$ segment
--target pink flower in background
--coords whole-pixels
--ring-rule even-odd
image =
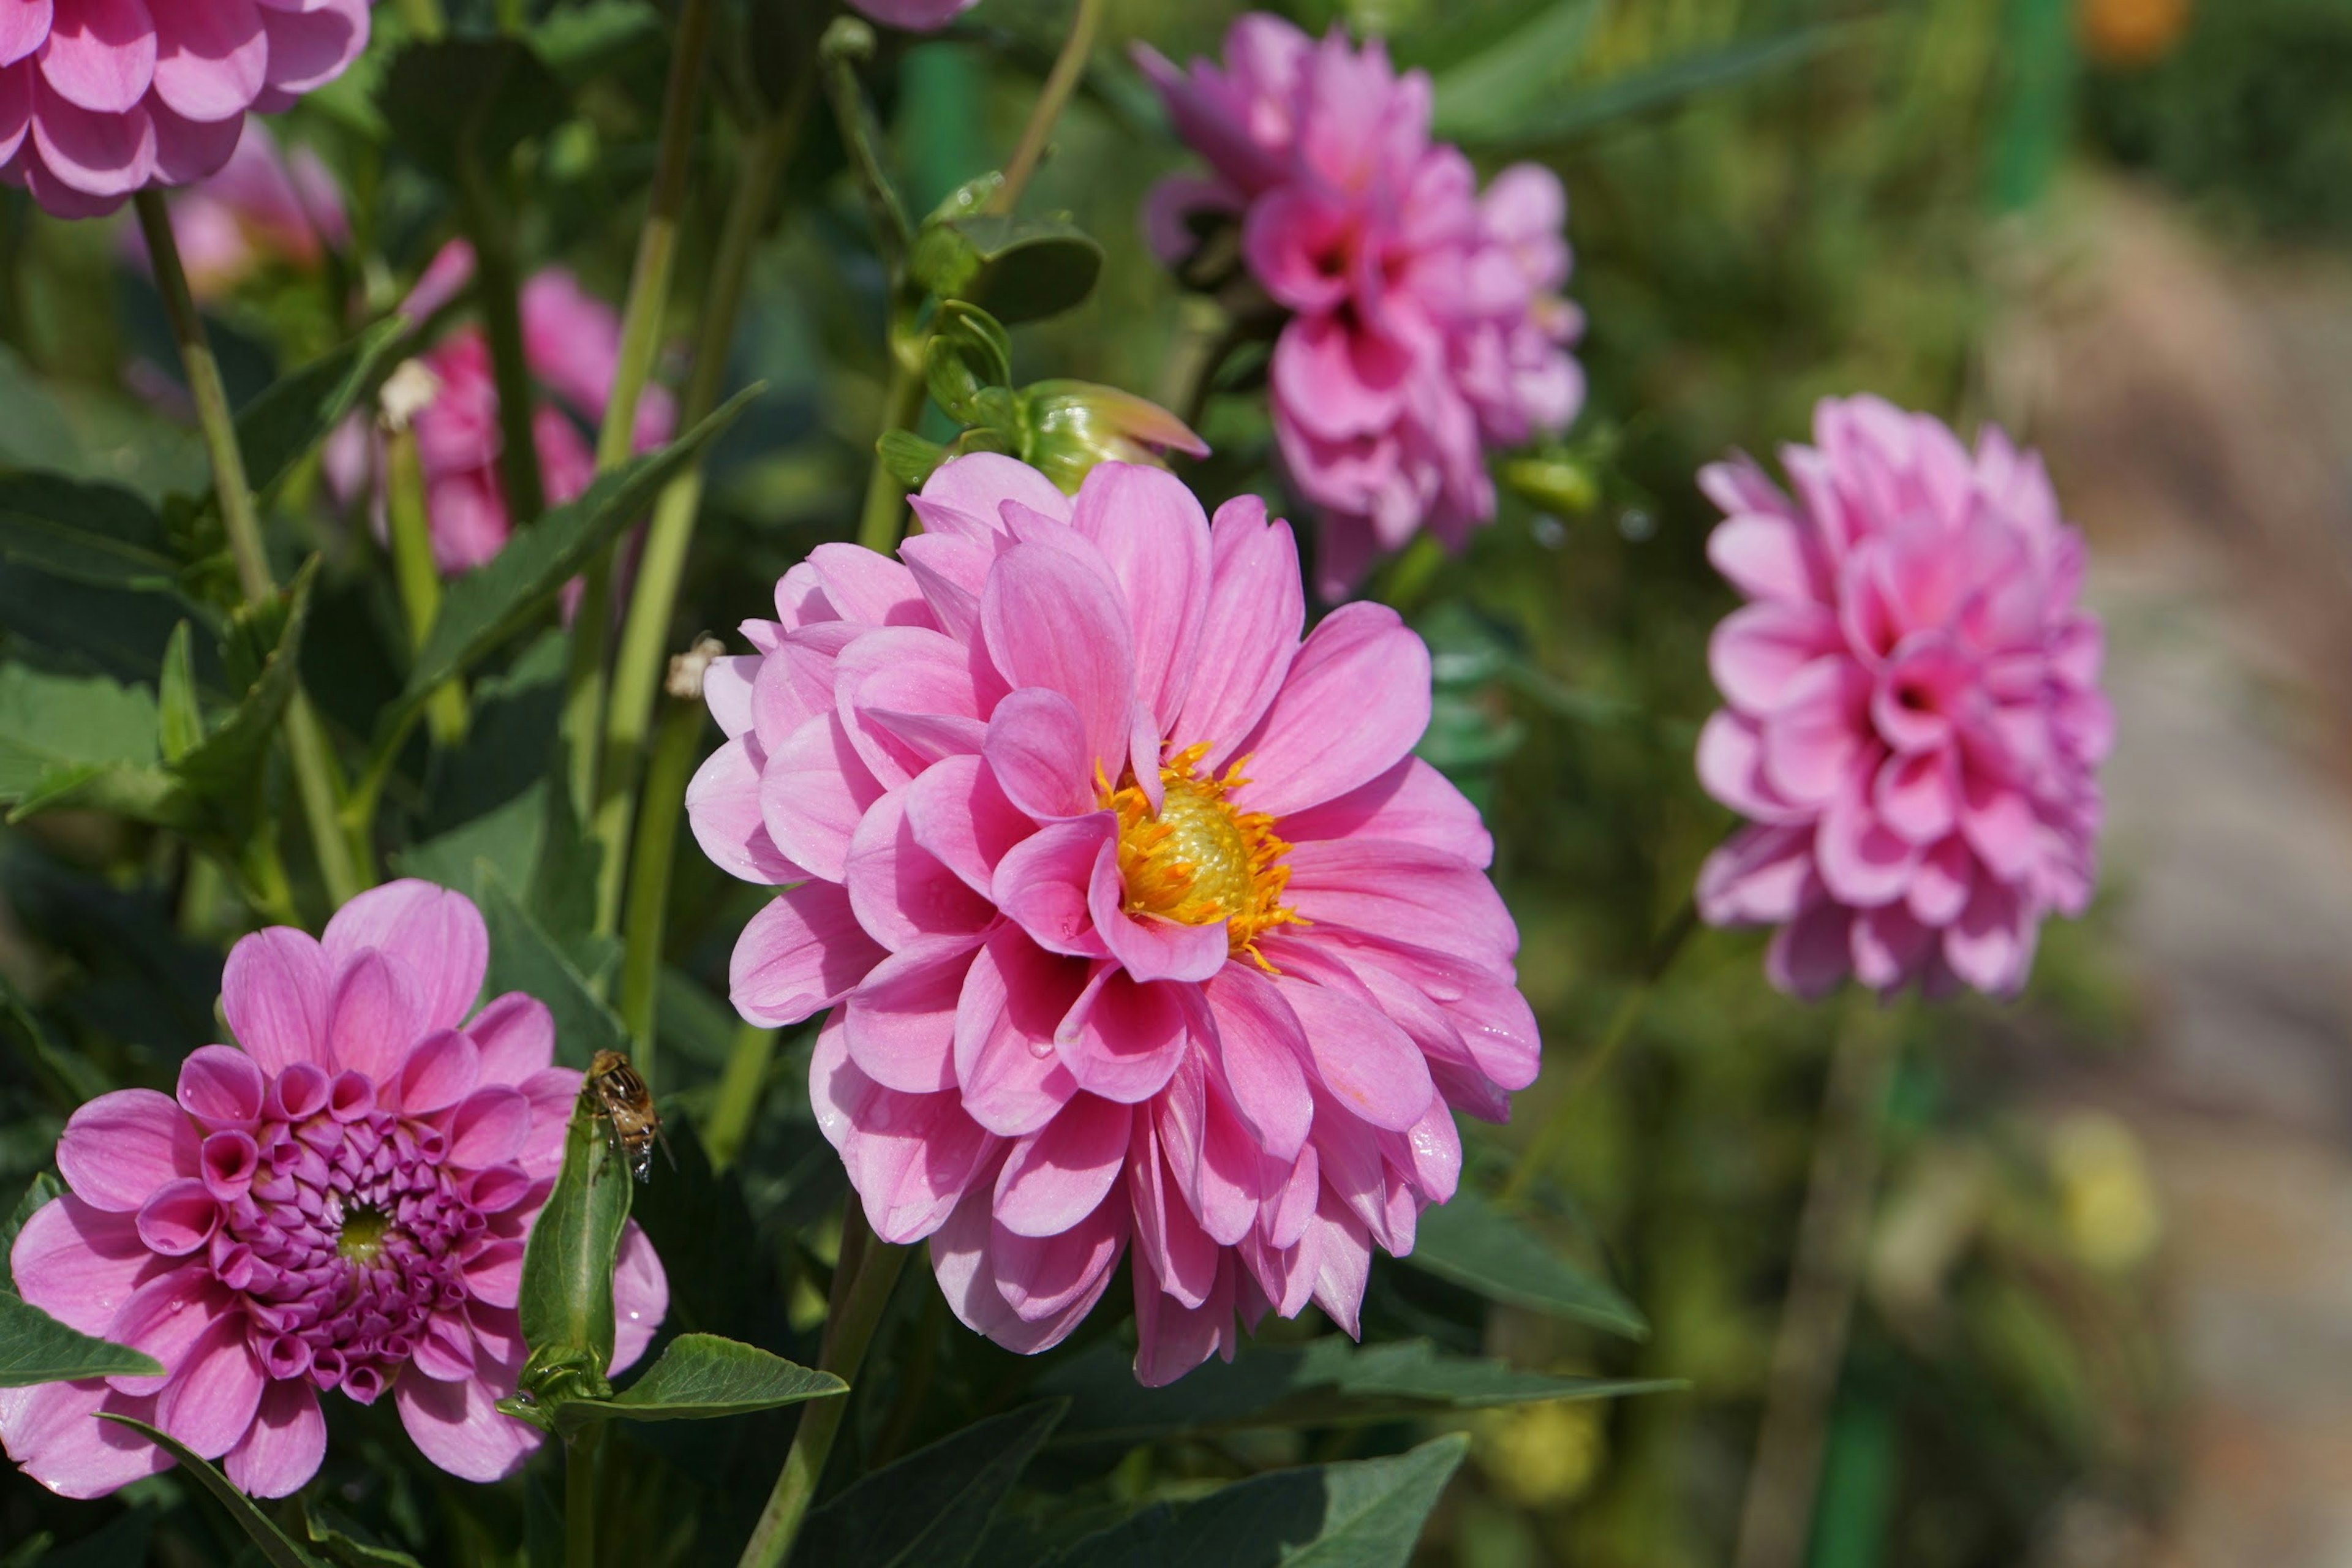
[[[1492,846],[1474,807],[1412,751],[1431,713],[1427,649],[1384,605],[1346,605],[1301,640],[1304,604],[1291,532],[1246,496],[1208,519],[1183,484],[1156,468],[1102,463],[1072,499],[1013,458],[978,454],[942,464],[913,503],[925,527],[892,560],[847,544],[824,544],[777,585],[778,621],[745,624],[757,654],[715,663],[705,690],[729,740],[695,778],[688,809],[704,850],[733,875],[785,889],[747,927],[732,958],[732,999],[747,1019],[779,1026],[831,1008],[812,1061],[812,1098],[880,1237],[898,1244],[928,1237],[940,1283],[965,1323],[1024,1353],[1057,1343],[1092,1307],[1131,1247],[1142,1381],[1157,1385],[1236,1345],[1235,1316],[1296,1315],[1311,1299],[1353,1333],[1373,1247],[1409,1252],[1420,1208],[1453,1195],[1461,1157],[1453,1109],[1499,1121],[1538,1068],[1534,1018],[1514,985],[1515,925],[1485,874]]]
[[[873,21],[905,30],[920,32],[936,31],[975,5],[978,0],[850,0],[852,7]]]
[[[2098,685],[2104,638],[2096,618],[2076,606],[2084,555],[2079,533],[2063,523],[2042,463],[1988,427],[1971,456],[1941,422],[1860,396],[1819,405],[1813,446],[1783,449],[1793,500],[1745,458],[1706,469],[1701,487],[1728,516],[1709,539],[1709,557],[1750,602],[1716,629],[1710,664],[1726,702],[1703,730],[1696,765],[1708,793],[1753,821],[1708,860],[1698,884],[1698,910],[1710,923],[1778,925],[1768,970],[1781,989],[1818,997],[1851,973],[1885,994],[1917,981],[1933,995],[1960,984],[2004,995],[2023,984],[2045,913],[2081,914],[2092,893],[2102,799],[2095,774],[2112,742],[2112,715]]]
[[[498,473],[503,437],[488,343],[478,327],[468,326],[449,335],[420,360],[438,390],[414,419],[436,565],[447,575],[485,564],[503,549],[513,530]],[[617,375],[622,326],[616,310],[583,290],[571,272],[551,267],[526,282],[520,300],[526,361],[545,396],[534,409],[533,430],[548,501],[559,505],[583,494],[594,477],[593,435]],[[443,248],[404,306],[404,313],[418,321],[455,298],[473,275],[471,249],[459,241]],[[374,454],[366,428],[355,419],[337,433],[326,458],[331,479],[345,500],[372,491]],[[638,404],[635,445],[640,453],[660,447],[674,432],[675,405],[666,388],[648,384]]]
[[[36,1212],[15,1242],[12,1270],[23,1298],[79,1330],[146,1351],[165,1374],[0,1391],[0,1441],[29,1475],[65,1496],[98,1497],[172,1464],[164,1451],[96,1413],[125,1413],[168,1431],[256,1496],[288,1495],[316,1473],[326,1444],[319,1392],[336,1389],[366,1405],[388,1393],[425,1457],[458,1477],[489,1481],[511,1471],[539,1443],[537,1429],[497,1413],[526,1355],[514,1309],[524,1239],[551,1185],[582,1075],[552,1065],[553,1022],[538,1000],[510,993],[473,1012],[488,954],[482,917],[462,895],[406,880],[363,894],[341,909],[319,942],[289,927],[248,935],[229,954],[221,1005],[240,1047],[203,1047],[183,1064],[175,1100],[149,1089],[119,1090],[86,1104],[68,1121],[57,1158],[70,1192]],[[631,1226],[616,1273],[617,1370],[640,1357],[667,1310],[667,1280],[650,1245]]]
[[[28,190],[47,211],[63,217],[89,216],[111,211],[142,187],[189,185],[227,163],[248,112],[277,112],[341,75],[368,42],[370,0],[0,0],[0,177]]]
[[[306,146],[284,154],[264,121],[249,121],[226,165],[171,202],[170,219],[193,292],[201,301],[222,298],[263,268],[275,265],[309,272],[320,267],[328,248],[349,243],[349,225],[340,190],[318,155]],[[144,269],[149,264],[146,249],[134,227],[120,230],[120,246],[125,257]]]
[[[1291,479],[1322,514],[1318,585],[1335,595],[1353,586],[1377,553],[1400,548],[1424,529],[1455,549],[1496,511],[1484,453],[1566,428],[1582,403],[1582,374],[1567,351],[1581,331],[1580,315],[1560,297],[1571,261],[1562,236],[1566,202],[1556,175],[1536,164],[1513,165],[1480,194],[1474,170],[1457,148],[1430,142],[1431,91],[1423,73],[1395,74],[1377,41],[1356,51],[1337,28],[1318,44],[1279,17],[1252,13],[1233,24],[1223,62],[1198,61],[1185,73],[1143,45],[1136,56],[1165,101],[1179,133],[1211,163],[1213,177],[1177,176],[1155,190],[1146,218],[1156,247],[1173,263],[1191,254],[1202,225],[1238,220],[1246,265],[1270,299],[1289,314],[1275,349],[1270,383],[1276,435]]]

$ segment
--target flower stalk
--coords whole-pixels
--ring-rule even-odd
[[[597,1502],[597,1460],[603,1436],[603,1425],[591,1422],[565,1441],[565,1568],[594,1568]]]
[[[152,186],[137,192],[133,204],[189,383],[240,588],[247,603],[261,604],[278,592],[268,567],[257,514],[225,385],[192,294],[163,194]],[[285,731],[301,805],[329,899],[339,907],[371,885],[362,857],[342,832],[340,810],[341,787],[326,737],[305,695],[298,690],[286,710]]]
[[[1005,173],[1005,179],[991,203],[991,211],[1011,213],[1045,155],[1054,130],[1086,68],[1105,7],[1104,0],[1078,0],[1071,28],[1040,92]]]
[[[658,997],[668,891],[686,791],[698,759],[707,718],[700,689],[704,669],[724,648],[716,639],[702,639],[693,650],[672,660],[668,692],[673,700],[659,726],[642,791],[629,876],[619,1011],[631,1037],[635,1066],[648,1086],[656,1085]]]

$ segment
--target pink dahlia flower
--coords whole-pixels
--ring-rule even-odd
[[[193,294],[202,301],[220,298],[272,264],[309,273],[320,268],[329,247],[349,243],[349,224],[340,191],[322,161],[307,146],[284,153],[264,121],[249,121],[232,156],[220,171],[189,189],[171,204],[170,219]],[[133,265],[145,268],[151,262],[137,230],[128,226],[120,231],[120,249]]]
[[[1191,252],[1202,222],[1238,221],[1245,261],[1265,292],[1288,313],[1272,363],[1273,409],[1281,454],[1296,486],[1321,511],[1320,586],[1336,595],[1354,584],[1377,552],[1399,548],[1425,528],[1454,549],[1494,516],[1496,499],[1483,454],[1567,427],[1583,401],[1582,374],[1567,351],[1580,331],[1580,316],[1559,294],[1570,271],[1563,193],[1556,175],[1536,164],[1514,164],[1480,193],[1472,165],[1457,148],[1430,141],[1431,88],[1423,73],[1395,74],[1378,41],[1356,51],[1337,28],[1318,44],[1281,18],[1252,13],[1233,24],[1223,64],[1200,60],[1184,73],[1146,46],[1136,51],[1182,137],[1212,164],[1213,177],[1175,177],[1155,191],[1147,219],[1157,248],[1172,262]]]
[[[1102,463],[1072,499],[1013,458],[977,454],[943,464],[913,503],[926,529],[890,559],[845,544],[823,545],[777,585],[778,621],[745,624],[757,654],[717,662],[705,690],[729,740],[696,777],[688,807],[704,849],[733,875],[784,889],[748,927],[732,955],[732,1000],[755,1023],[784,1026],[830,1008],[812,1061],[813,1103],[885,1241],[924,1239],[950,1303],[966,1324],[1024,1353],[1057,1343],[1092,1307],[1131,1247],[1142,1381],[1161,1384],[1236,1342],[1235,1316],[1296,1315],[1311,1299],[1353,1333],[1372,1248],[1409,1252],[1420,1208],[1453,1195],[1461,1156],[1452,1108],[1499,1121],[1538,1068],[1535,1022],[1514,984],[1515,925],[1484,872],[1492,847],[1475,809],[1412,750],[1431,713],[1428,652],[1389,608],[1349,605],[1300,640],[1304,604],[1291,532],[1245,496],[1208,519],[1182,483],[1157,468]]]
[[[142,187],[186,185],[216,172],[228,162],[248,112],[276,112],[341,75],[367,44],[370,0],[0,0],[0,177],[28,190],[46,210],[63,217],[110,213]]]
[[[974,5],[978,0],[850,0],[851,7],[874,21],[908,31],[927,32],[940,30]]]
[[[421,359],[437,390],[414,419],[436,563],[445,575],[461,574],[490,561],[503,549],[514,529],[499,477],[502,431],[490,353],[482,330],[470,325],[446,337]],[[618,374],[622,327],[616,310],[585,291],[569,270],[551,267],[530,279],[520,298],[526,362],[546,396],[534,409],[533,430],[547,500],[553,505],[577,499],[595,478],[593,435]],[[403,310],[419,320],[457,296],[473,274],[472,250],[457,241],[438,254]],[[356,419],[339,431],[326,458],[331,481],[346,500],[373,489],[370,475],[377,459],[365,427]],[[640,453],[656,449],[673,435],[677,409],[667,389],[648,384],[639,398],[634,445]]]
[[[553,1023],[541,1002],[512,993],[472,1012],[488,953],[482,917],[464,897],[413,880],[363,893],[333,917],[321,942],[287,927],[248,935],[229,954],[222,1009],[241,1047],[206,1046],[186,1058],[173,1099],[145,1089],[109,1093],[74,1113],[57,1151],[68,1193],[36,1212],[16,1239],[10,1262],[23,1298],[76,1329],[147,1352],[164,1373],[0,1391],[0,1441],[29,1475],[60,1494],[93,1498],[172,1465],[164,1451],[97,1413],[129,1414],[170,1433],[257,1497],[290,1494],[318,1470],[326,1442],[319,1393],[335,1389],[365,1405],[388,1393],[425,1457],[457,1477],[489,1481],[513,1470],[541,1440],[536,1429],[497,1412],[526,1357],[515,1310],[524,1239],[551,1187],[582,1075],[552,1065]],[[614,1285],[620,1328],[614,1370],[640,1357],[667,1310],[667,1280],[650,1245],[632,1226]]]
[[[2095,773],[2112,743],[2112,714],[2098,685],[2104,639],[2097,619],[2076,605],[2084,556],[2080,534],[2063,522],[2042,463],[1988,427],[1971,456],[1941,422],[1861,396],[1819,405],[1814,446],[1784,449],[1793,501],[1746,458],[1706,468],[1700,484],[1727,516],[1709,539],[1709,557],[1750,602],[1716,629],[1709,658],[1726,703],[1703,730],[1696,765],[1708,793],[1753,821],[1706,862],[1697,891],[1699,912],[1713,924],[1778,924],[1768,971],[1780,989],[1818,997],[1851,973],[1885,994],[1918,981],[1931,995],[1962,984],[2003,995],[2023,984],[2045,913],[2080,914],[2091,896],[2102,798]]]

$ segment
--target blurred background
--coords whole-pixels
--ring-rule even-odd
[[[1503,515],[1462,560],[1381,584],[1437,650],[1438,720],[1426,751],[1490,812],[1548,1049],[1545,1078],[1469,1156],[1498,1186],[1538,1128],[1554,1126],[1526,1190],[1557,1242],[1610,1272],[1652,1325],[1638,1343],[1502,1308],[1472,1337],[1525,1367],[1682,1380],[1685,1392],[1490,1412],[1417,1560],[1465,1568],[1793,1568],[1739,1552],[1809,1183],[1853,1226],[1853,1310],[1805,1326],[1819,1396],[1783,1405],[1765,1443],[1819,1454],[1780,1505],[1811,1518],[1810,1568],[2293,1568],[2352,1561],[2352,0],[1299,0],[1297,20],[1386,33],[1398,58],[1437,75],[1441,126],[1483,164],[1539,157],[1566,179],[1591,398],[1564,442],[1510,465]],[[2015,1005],[1792,1005],[1763,984],[1760,935],[1685,931],[1687,889],[1728,818],[1696,789],[1689,754],[1709,707],[1704,642],[1733,597],[1706,566],[1696,467],[1731,447],[1805,438],[1815,398],[1868,389],[1972,426],[1991,418],[2045,450],[2069,515],[2088,532],[2119,721],[2101,900],[2084,923],[2047,928],[2031,993]],[[799,201],[767,252],[736,367],[781,389],[728,438],[691,603],[730,626],[810,543],[847,531],[881,398],[878,280],[838,153],[821,126],[791,175]],[[0,463],[71,464],[155,494],[195,484],[201,455],[169,422],[168,342],[154,296],[101,226],[41,223],[8,191],[0,232]],[[1236,5],[1218,0],[1122,0],[1032,205],[1066,207],[1112,254],[1085,307],[1016,336],[1017,378],[1073,374],[1150,393],[1170,384],[1189,307],[1139,242],[1140,175],[1183,166],[1121,50],[1140,37],[1179,59],[1214,49]],[[75,879],[121,849],[64,821],[0,838],[0,974],[89,1029],[184,1049],[108,1012],[177,1007],[187,1040],[210,1037],[203,955],[174,975],[161,935],[132,966],[106,936],[146,920],[136,879]],[[877,69],[911,200],[924,209],[1013,142],[1067,8],[1057,0],[987,0],[955,35],[892,48]],[[607,184],[648,148],[659,68],[604,89],[604,146],[552,145],[535,249],[618,297],[635,221]],[[352,279],[278,268],[218,291],[232,379],[249,391],[332,342]],[[1207,408],[1204,492],[1262,468],[1268,437],[1255,399],[1228,395]],[[705,969],[743,912],[709,868],[680,861],[677,908],[708,910]],[[1832,1061],[1857,1040],[1886,1074],[1884,1127],[1832,1089]],[[362,248],[421,266],[430,237],[387,186]],[[26,1110],[0,1134],[0,1179],[12,1185],[47,1161],[57,1121]],[[0,628],[21,638],[92,608],[26,592],[0,574]],[[320,93],[286,130],[335,163],[358,98]],[[332,714],[338,647],[375,622],[320,614],[305,668]],[[1461,1335],[1394,1283],[1367,1310],[1397,1331]],[[689,1017],[677,1022],[686,1104],[716,1069]],[[1857,1159],[1816,1163],[1824,1109]]]

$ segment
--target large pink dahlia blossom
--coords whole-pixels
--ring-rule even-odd
[[[320,941],[287,927],[248,935],[229,954],[221,1005],[239,1047],[203,1047],[184,1063],[175,1099],[147,1089],[119,1090],[86,1104],[68,1121],[57,1158],[70,1192],[36,1212],[16,1239],[10,1263],[22,1297],[76,1329],[146,1351],[165,1373],[0,1391],[0,1442],[27,1474],[66,1496],[98,1497],[173,1463],[162,1449],[96,1413],[125,1413],[168,1431],[254,1496],[290,1494],[318,1470],[327,1436],[318,1393],[335,1389],[365,1405],[389,1392],[418,1448],[443,1469],[472,1480],[510,1472],[541,1441],[537,1429],[496,1412],[526,1357],[515,1310],[524,1239],[551,1187],[582,1075],[552,1065],[553,1023],[541,1002],[510,993],[473,1012],[488,953],[482,917],[463,896],[407,880],[362,894],[336,915]],[[614,1287],[619,1321],[615,1371],[641,1356],[667,1309],[667,1280],[649,1243],[631,1226]]]
[[[1716,629],[1710,664],[1727,704],[1704,727],[1696,763],[1706,789],[1753,822],[1714,855],[1701,872],[1697,907],[1713,924],[1778,924],[1768,969],[1782,990],[1820,996],[1850,974],[1885,994],[1918,981],[1931,995],[1963,984],[2006,995],[2023,984],[2045,913],[2080,914],[2091,896],[2102,798],[2095,773],[2112,743],[2112,714],[2098,685],[2104,639],[2097,618],[2077,606],[2084,554],[2080,534],[2063,522],[2042,462],[1988,426],[1972,456],[1938,420],[1863,396],[1818,405],[1814,446],[1784,449],[1793,500],[1745,458],[1706,468],[1701,485],[1727,516],[1709,538],[1709,557],[1750,602]]]
[[[1471,163],[1456,147],[1430,141],[1431,88],[1424,73],[1395,74],[1377,40],[1357,51],[1337,28],[1318,44],[1282,18],[1251,13],[1232,25],[1223,62],[1196,61],[1187,73],[1142,45],[1136,56],[1165,101],[1180,134],[1212,164],[1213,177],[1177,176],[1155,191],[1149,217],[1155,246],[1171,262],[1190,254],[1202,227],[1227,215],[1240,223],[1244,256],[1261,288],[1292,317],[1282,328],[1272,364],[1272,402],[1280,450],[1295,484],[1321,510],[1320,586],[1335,594],[1353,585],[1376,552],[1397,549],[1425,528],[1453,549],[1494,516],[1496,499],[1484,452],[1566,428],[1583,401],[1582,374],[1567,350],[1581,331],[1580,314],[1559,295],[1570,273],[1563,192],[1554,174],[1530,163],[1508,167],[1481,193]]]
[[[717,662],[705,689],[729,740],[696,777],[688,807],[705,851],[735,876],[784,889],[746,930],[732,957],[732,999],[749,1020],[783,1026],[830,1007],[812,1063],[813,1102],[885,1241],[929,1240],[939,1281],[966,1324],[1024,1353],[1054,1345],[1088,1311],[1131,1244],[1141,1379],[1160,1384],[1236,1342],[1235,1316],[1296,1315],[1310,1299],[1353,1332],[1373,1247],[1407,1253],[1420,1208],[1453,1195],[1461,1156],[1452,1108],[1496,1120],[1538,1071],[1538,1035],[1514,982],[1515,925],[1485,874],[1492,846],[1472,805],[1412,751],[1431,713],[1428,652],[1389,608],[1364,603],[1339,609],[1302,641],[1303,598],[1291,532],[1247,496],[1207,517],[1181,481],[1152,468],[1102,463],[1072,499],[1013,458],[976,454],[943,464],[913,503],[925,529],[891,559],[845,544],[823,545],[777,585],[778,621],[746,623],[758,654]]]
[[[363,49],[369,35],[370,0],[0,0],[0,178],[27,189],[46,210],[68,218],[108,213],[142,187],[189,184],[222,168],[237,144],[247,113],[282,111],[301,95],[336,79]]]

